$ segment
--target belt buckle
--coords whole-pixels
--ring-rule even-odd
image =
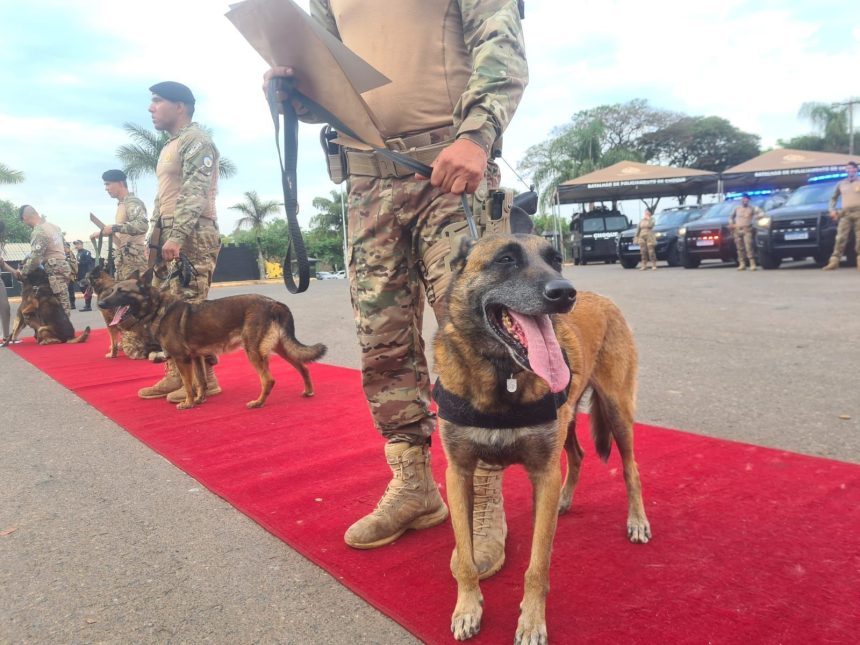
[[[401,137],[396,137],[391,139],[387,139],[385,142],[387,148],[394,151],[402,152],[406,152],[408,149],[406,145],[405,140]]]
[[[397,175],[396,168],[394,162],[378,153],[374,153],[374,155],[380,178],[392,177]]]

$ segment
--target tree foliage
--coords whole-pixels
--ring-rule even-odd
[[[829,104],[814,102],[807,102],[802,105],[799,112],[799,116],[810,121],[815,131],[814,133],[798,136],[787,140],[779,139],[778,144],[783,147],[802,150],[845,153],[849,153],[849,121],[847,111],[839,109]]]
[[[18,184],[23,182],[25,178],[24,173],[20,171],[11,168],[0,162],[0,184]]]
[[[265,277],[265,259],[261,237],[262,231],[267,217],[279,211],[282,204],[274,200],[262,201],[256,191],[248,191],[244,193],[245,201],[234,205],[228,208],[242,213],[242,217],[237,221],[236,230],[249,229],[254,233],[254,243],[257,248],[258,262],[261,277]]]
[[[0,200],[0,220],[4,225],[4,229],[2,238],[0,242],[7,242],[11,243],[22,242],[29,242],[31,237],[31,232],[29,228],[18,219],[18,207],[12,203],[6,200]]]

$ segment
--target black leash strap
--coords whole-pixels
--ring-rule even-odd
[[[283,261],[283,278],[287,290],[293,294],[305,292],[309,286],[310,268],[306,250],[298,220],[297,168],[298,140],[298,118],[290,100],[295,92],[293,79],[277,78],[271,80],[268,89],[268,100],[275,129],[275,137],[281,169],[285,211],[287,216],[289,240],[286,254]],[[279,137],[280,123],[279,108],[284,112],[283,149],[282,153]],[[279,90],[287,95],[287,100],[279,103],[276,94]],[[297,267],[298,284],[294,278],[292,264],[294,254]]]

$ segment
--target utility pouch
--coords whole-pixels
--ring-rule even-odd
[[[511,234],[510,218],[513,201],[513,191],[504,189],[497,189],[489,192],[482,211],[477,218],[481,236],[492,234]]]
[[[343,182],[347,177],[347,172],[346,157],[344,147],[334,142],[334,140],[339,134],[327,124],[322,129],[320,133],[320,143],[325,155],[328,174],[332,182],[339,184]]]

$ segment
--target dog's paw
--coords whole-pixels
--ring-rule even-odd
[[[258,400],[254,400],[247,403],[246,402],[246,407],[249,409],[253,409],[262,407],[263,403],[263,401]]]
[[[177,410],[183,410],[190,409],[194,407],[194,401],[190,402],[184,401],[176,405]]]
[[[105,358],[111,359],[116,358],[117,355],[116,352],[108,352],[105,356]]]
[[[452,617],[451,630],[455,639],[461,641],[468,639],[479,633],[482,613],[483,612],[479,604],[474,610],[464,612],[456,611]]]
[[[547,645],[548,641],[546,624],[543,620],[534,622],[527,620],[525,615],[521,615],[519,619],[514,643],[517,645]]]
[[[627,534],[630,541],[634,543],[641,543],[643,544],[649,542],[652,536],[650,525],[647,519],[643,518],[629,518],[627,524]]]

